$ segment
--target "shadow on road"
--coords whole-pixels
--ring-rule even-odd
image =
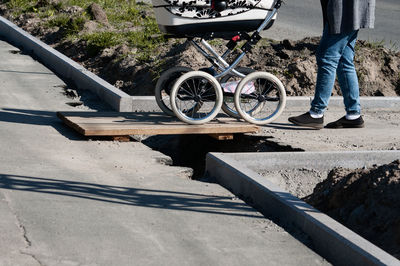
[[[50,126],[57,130],[60,134],[71,140],[87,140],[73,130],[64,125],[57,117],[55,112],[34,110],[18,109],[4,108],[0,110],[0,122],[16,123],[21,124],[26,124],[44,126]]]
[[[25,191],[85,199],[110,203],[144,207],[205,213],[260,218],[261,216],[256,214],[255,210],[240,201],[234,201],[231,197],[227,197],[175,191],[157,190],[137,188],[113,186],[89,183],[34,177],[4,174],[0,174],[0,189],[6,189],[16,191]]]

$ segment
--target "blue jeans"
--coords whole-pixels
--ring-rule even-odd
[[[358,79],[355,68],[354,63],[355,44],[357,39],[358,30],[339,34],[329,34],[329,27],[325,27],[316,55],[318,68],[317,81],[314,98],[311,104],[311,111],[312,111],[318,114],[323,114],[328,104],[334,86],[336,75],[337,74],[338,80],[343,97],[347,115],[348,114],[360,114],[361,110],[360,105]]]

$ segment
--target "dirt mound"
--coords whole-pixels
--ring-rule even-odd
[[[358,169],[354,170],[339,168],[335,168],[328,174],[328,178],[315,187],[313,194],[305,198],[305,201],[322,211],[394,256],[400,260],[400,159],[389,164],[375,167],[368,169]]]
[[[314,94],[315,83],[317,75],[315,53],[320,39],[316,37],[295,41],[286,40],[279,42],[271,41],[264,41],[254,48],[252,52],[246,55],[239,65],[261,71],[268,71],[279,77],[285,86],[289,96],[310,96]],[[136,64],[129,58],[121,62],[114,63],[107,65],[102,69],[95,65],[90,65],[91,69],[95,68],[100,75],[109,80],[114,79],[106,74],[109,73],[129,73],[129,77],[123,76],[119,77],[123,84],[129,85],[120,87],[131,95],[151,95],[159,74],[163,71],[174,66],[185,66],[194,69],[198,69],[210,66],[206,59],[187,43],[180,43],[175,40],[169,40],[158,52],[160,61],[152,61],[142,64]],[[365,96],[400,96],[400,53],[396,53],[383,47],[375,47],[364,41],[359,41],[357,45],[357,53],[355,61],[360,83],[360,95]],[[225,48],[224,43],[220,42],[213,46],[221,55]],[[340,87],[336,84],[332,94],[341,95]],[[132,68],[128,71],[126,65]],[[160,62],[163,64],[156,65]]]
[[[64,38],[66,29],[62,27],[49,27],[49,23],[34,12],[24,14],[14,17],[12,11],[8,9],[5,4],[0,4],[0,14],[11,20],[19,26],[79,63],[112,84],[131,95],[153,95],[155,84],[161,72],[173,66],[186,66],[197,70],[210,64],[196,50],[181,39],[166,39],[164,43],[156,48],[155,55],[143,60],[143,53],[137,48],[131,48],[124,44],[119,44],[105,48],[95,53],[90,53],[90,43],[81,39]],[[285,85],[288,95],[296,96],[313,95],[316,78],[316,63],[315,54],[320,38],[307,38],[299,41],[284,40],[280,42],[263,40],[244,59],[239,65],[259,70],[271,72],[280,78]],[[400,96],[400,52],[394,52],[376,44],[359,41],[357,45],[355,61],[360,83],[361,95],[366,96]],[[105,31],[110,32],[119,32],[113,27],[106,24],[101,26],[93,17],[91,21],[70,20],[67,24],[69,30],[81,30],[77,36],[88,33]],[[67,14],[72,18],[84,12],[82,8],[71,6],[63,9],[59,12]],[[221,52],[225,50],[224,41],[216,40],[211,42]],[[124,24],[124,32],[134,31],[135,27],[128,22]],[[151,8],[145,12],[144,17],[155,16]],[[336,85],[332,95],[341,95],[340,88]]]
[[[316,62],[315,53],[319,42],[319,38],[307,38],[299,41],[293,41],[285,40],[281,42],[257,47],[253,53],[249,57],[247,63],[249,67],[272,72],[280,78],[286,86],[289,95],[303,96],[304,95],[313,95],[316,79]],[[399,74],[400,66],[400,53],[396,53],[383,47],[379,47],[364,41],[358,41],[356,50],[355,63],[360,84],[360,94],[364,96],[395,96],[400,95],[400,78]],[[341,95],[339,86],[336,83],[333,93],[335,95]]]

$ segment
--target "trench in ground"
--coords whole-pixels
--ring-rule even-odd
[[[303,151],[289,146],[281,146],[270,140],[273,137],[263,136],[258,136],[246,134],[235,134],[233,140],[217,140],[207,135],[164,135],[152,136],[142,141],[143,144],[172,158],[173,166],[190,167],[193,171],[192,179],[200,179],[204,177],[206,153],[210,152],[224,152],[228,153],[249,152],[264,152]]]

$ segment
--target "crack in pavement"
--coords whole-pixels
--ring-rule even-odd
[[[32,247],[32,242],[29,238],[27,234],[27,231],[25,227],[22,223],[15,210],[12,205],[11,200],[7,192],[2,192],[3,196],[3,199],[6,203],[11,213],[14,217],[15,219],[15,223],[21,233],[23,239],[25,244],[25,249]],[[44,264],[33,254],[29,253],[25,251],[19,250],[20,254],[29,256],[33,258],[39,265],[44,266]]]
[[[20,254],[26,255],[31,257],[41,266],[45,266],[45,264],[44,264],[33,254],[23,251],[20,250]]]
[[[10,197],[9,198],[8,193],[3,192],[2,194],[4,195],[4,201],[6,202],[9,209],[13,215],[15,219],[15,223],[20,230],[23,238],[26,245],[26,248],[28,248],[32,246],[32,243],[30,239],[28,238],[26,229],[21,222],[15,210],[12,205]]]
[[[24,239],[24,240],[26,243],[26,248],[28,248],[32,246],[32,243],[30,239],[28,238],[25,226],[22,225],[18,217],[15,213],[13,213],[17,221],[17,224],[21,231],[22,231],[22,235]]]

